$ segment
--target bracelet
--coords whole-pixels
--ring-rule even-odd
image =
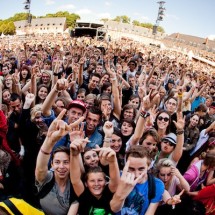
[[[140,116],[144,118],[148,118],[146,117],[150,116],[150,113],[145,111],[141,111]]]
[[[180,135],[184,133],[184,132],[183,128],[182,130],[177,130],[176,133],[178,135]]]
[[[168,201],[165,202],[167,205],[169,201],[172,200],[172,197],[166,200]]]
[[[112,142],[112,138],[109,138],[105,137],[104,140],[104,142],[108,142],[108,143]]]
[[[111,78],[109,79],[113,81],[117,80],[116,77],[115,78]]]
[[[45,155],[49,155],[52,154],[45,151],[41,148],[40,149],[41,153],[43,153]]]

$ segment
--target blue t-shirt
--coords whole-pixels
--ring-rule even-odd
[[[146,183],[141,184],[137,184],[129,195],[126,199],[124,203],[123,207],[120,212],[117,213],[117,215],[144,215],[146,212],[149,206],[148,191],[148,181],[144,182]],[[162,181],[160,179],[156,178],[155,179],[155,185],[156,193],[154,198],[152,200],[151,198],[151,203],[157,203],[161,201],[162,200],[162,196],[164,192],[164,185]]]

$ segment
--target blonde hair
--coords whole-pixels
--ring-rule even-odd
[[[159,172],[162,167],[173,167],[174,165],[172,161],[173,160],[171,160],[167,158],[162,158],[164,159],[160,159],[155,167],[155,172],[157,176]]]
[[[42,111],[42,104],[38,104],[36,105],[32,108],[30,113],[31,117],[31,118],[32,123],[35,119],[36,114],[39,112],[41,113]]]

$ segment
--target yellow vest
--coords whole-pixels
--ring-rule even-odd
[[[26,202],[22,199],[10,198],[9,200],[13,203],[20,212],[24,215],[45,215],[44,212],[41,211],[35,208]],[[11,215],[16,215],[2,202],[0,202],[0,206],[4,207]]]

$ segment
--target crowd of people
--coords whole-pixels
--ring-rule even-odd
[[[96,214],[100,215],[121,214],[143,215],[164,214],[215,215],[215,69],[209,65],[196,61],[181,53],[124,39],[110,41],[101,41],[86,37],[74,38],[45,36],[47,37],[33,37],[29,40],[16,39],[9,45],[7,41],[1,41],[0,48],[0,214],[16,214],[77,215]]]

